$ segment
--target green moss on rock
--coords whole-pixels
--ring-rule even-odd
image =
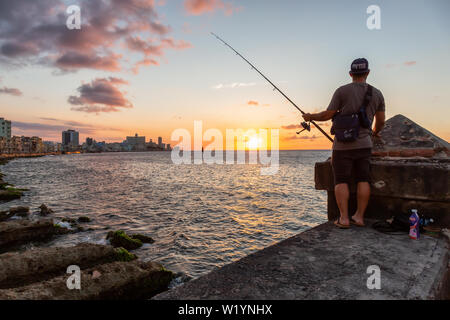
[[[174,273],[168,270],[167,270],[163,267],[161,267],[159,271],[152,273],[150,277],[146,278],[143,284],[145,286],[152,289],[152,293],[153,295],[161,292],[167,289],[171,281],[174,279],[175,275]]]
[[[110,241],[111,245],[115,247],[122,247],[128,250],[131,250],[136,249],[142,246],[142,241],[130,237],[122,230],[118,230],[116,231],[112,231],[108,232],[106,239]]]
[[[154,243],[153,237],[152,239],[151,237],[141,234],[133,234],[130,236],[133,240],[134,239],[140,240],[143,243]]]
[[[23,195],[23,190],[12,187],[6,187],[2,190],[0,190],[0,200],[5,201],[9,201],[13,200],[18,199]]]
[[[127,262],[137,259],[137,256],[134,254],[129,252],[129,251],[122,247],[120,247],[115,249],[116,253],[116,258],[118,261],[122,261]]]

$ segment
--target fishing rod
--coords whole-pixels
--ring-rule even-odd
[[[252,69],[259,73],[261,76],[273,86],[274,90],[276,90],[292,104],[301,114],[305,114],[305,112],[300,109],[287,95],[283,92],[269,79],[260,71],[248,60],[237,51],[230,45],[213,32],[210,33],[233,51],[240,57],[248,64],[252,67]],[[311,119],[310,123],[311,123],[323,134],[333,143],[333,139],[321,128],[313,121]],[[305,123],[307,122],[302,122],[301,124],[303,128],[304,129],[296,133],[298,134],[305,130],[310,131],[311,129],[310,124]]]

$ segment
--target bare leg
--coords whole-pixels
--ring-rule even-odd
[[[352,218],[354,220],[358,223],[363,224],[364,224],[364,216],[370,197],[370,184],[367,182],[359,182],[357,185],[357,210],[355,214]]]
[[[340,183],[342,184],[337,184],[335,187],[335,195],[338,207],[339,207],[340,213],[340,223],[344,225],[348,225],[349,223],[348,211],[349,189],[347,184],[345,183]]]

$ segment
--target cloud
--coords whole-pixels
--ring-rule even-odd
[[[75,52],[69,52],[60,57],[56,60],[55,64],[61,68],[66,70],[73,69],[88,68],[101,70],[112,71],[119,71],[120,67],[118,61],[118,56],[115,55],[103,57],[95,56],[91,56],[88,54],[83,54]]]
[[[235,83],[223,84],[218,84],[213,86],[212,88],[215,89],[234,88],[238,88],[255,86],[257,84],[255,83],[245,83],[233,82]]]
[[[299,124],[291,124],[289,125],[281,126],[282,129],[289,130],[294,130],[303,129],[303,127]],[[328,127],[332,124],[329,122],[321,122],[317,124],[321,127]],[[311,124],[311,128],[315,128],[315,125],[313,124]]]
[[[287,141],[291,140],[313,140],[321,138],[315,135],[311,136],[301,135],[294,135],[286,137],[285,137],[282,139]]]
[[[403,65],[407,67],[413,66],[417,64],[417,61],[406,61],[402,63],[404,64]],[[385,67],[389,69],[396,67],[396,64],[386,64]]]
[[[412,66],[417,64],[417,61],[407,61],[403,63],[405,66]]]
[[[31,44],[12,42],[4,42],[0,48],[0,52],[4,55],[8,57],[23,56],[34,54],[37,52],[37,48]]]
[[[42,65],[57,69],[64,72],[82,69],[90,69],[110,71],[121,71],[125,65],[130,65],[136,72],[141,66],[156,65],[158,63],[148,63],[149,59],[155,60],[162,57],[167,50],[182,50],[192,46],[181,40],[174,40],[168,36],[173,31],[170,26],[162,23],[156,11],[157,5],[154,0],[129,0],[125,1],[115,0],[77,0],[81,10],[82,25],[80,30],[69,30],[66,26],[67,14],[66,16],[67,0],[41,0],[37,1],[23,0],[16,0],[12,1],[0,0],[0,63],[16,67],[27,65]],[[124,49],[130,51],[140,51],[144,56],[132,59],[124,53]],[[132,39],[141,39],[141,47],[133,46]]]
[[[184,5],[185,11],[190,15],[196,15],[196,16],[208,13],[211,13],[218,10],[223,10],[226,15],[230,15],[234,12],[239,11],[239,8],[235,8],[230,2],[225,2],[221,0],[185,0]]]
[[[297,124],[292,124],[290,125],[283,126],[280,128],[288,130],[298,129],[302,128],[301,125]]]
[[[0,94],[7,94],[15,96],[22,96],[22,92],[18,89],[17,88],[13,88],[3,87],[4,88],[0,88]]]
[[[182,40],[175,40],[171,38],[162,38],[157,44],[154,40],[150,40],[144,41],[139,35],[134,37],[128,37],[125,41],[127,48],[131,51],[139,52],[143,54],[144,58],[136,63],[132,69],[134,73],[138,73],[139,68],[142,66],[159,65],[158,61],[150,57],[159,57],[163,56],[166,49],[183,50],[192,47],[191,44]]]
[[[247,103],[247,105],[252,106],[260,106],[267,107],[271,105],[269,104],[261,104],[257,101],[253,100],[249,100]]]
[[[123,131],[123,129],[109,127],[105,127],[97,124],[90,124],[72,120],[68,120],[46,117],[42,117],[39,119],[46,121],[56,123],[58,124],[58,127],[70,128],[74,128],[80,131],[82,131],[86,133],[94,132],[96,130],[120,131]]]
[[[125,97],[124,93],[118,89],[119,85],[129,84],[125,80],[118,78],[111,77],[109,78],[98,78],[86,84],[81,85],[77,90],[79,92],[79,96],[71,96],[68,98],[68,102],[77,107],[72,107],[71,110],[89,113],[114,112],[120,111],[121,108],[133,108],[132,103],[127,99]]]
[[[33,123],[27,122],[13,121],[12,124],[14,128],[16,128],[20,129],[24,131],[42,131],[46,132],[51,131],[63,131],[68,129],[68,127],[63,125],[56,125],[41,123]],[[87,131],[91,132],[91,129]]]

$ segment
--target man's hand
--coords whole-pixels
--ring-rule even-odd
[[[306,113],[302,115],[303,119],[307,122],[310,122],[312,119],[312,114],[308,113]]]
[[[335,115],[336,111],[334,110],[328,110],[317,113],[312,113],[314,114],[308,113],[303,114],[303,117],[306,122],[315,121],[327,121],[331,119]]]

